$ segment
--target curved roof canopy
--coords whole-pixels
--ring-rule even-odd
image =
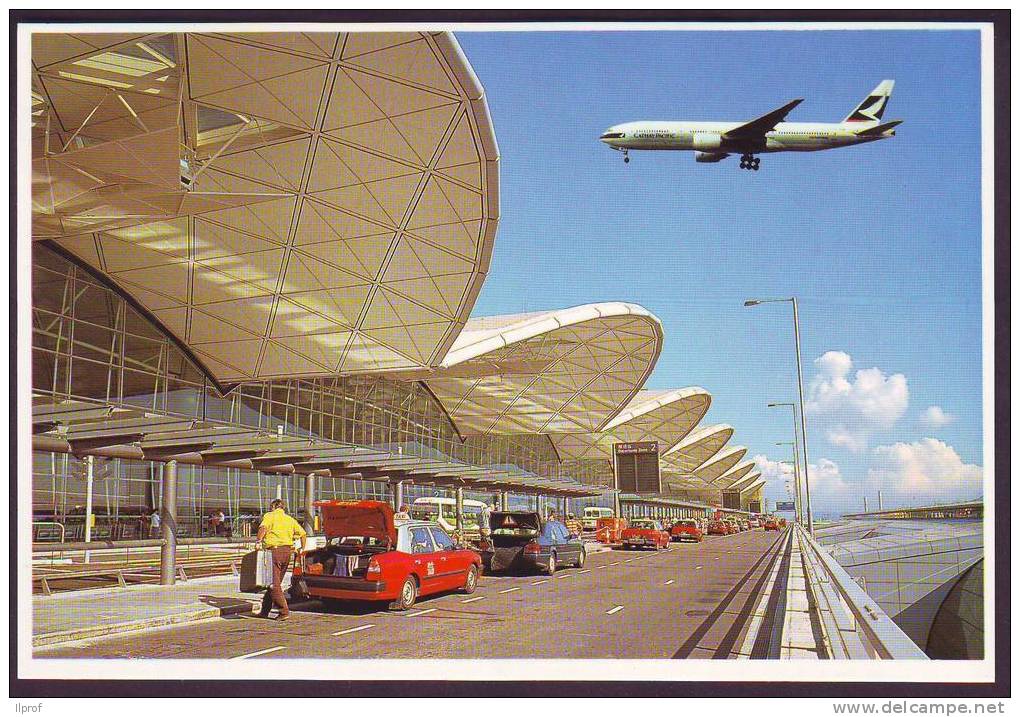
[[[692,475],[695,480],[705,484],[711,484],[739,463],[748,450],[742,446],[733,446],[719,452],[710,460],[694,471]]]
[[[668,473],[674,473],[689,474],[717,454],[730,439],[735,430],[727,424],[716,424],[699,428],[691,432],[679,443],[663,455],[663,469]]]
[[[729,486],[729,490],[738,490],[742,492],[746,491],[755,481],[761,477],[760,471],[756,471],[735,482]]]
[[[754,482],[750,485],[745,488],[741,489],[741,494],[752,492],[752,493],[763,487],[767,482],[763,479],[759,479]]]
[[[561,459],[612,459],[614,442],[657,441],[661,453],[678,442],[694,428],[710,407],[711,395],[699,386],[674,390],[641,390],[630,402],[606,427],[604,431],[596,433],[552,435],[551,439]]]
[[[660,320],[640,306],[623,303],[595,303],[556,311],[470,319],[438,371],[424,381],[444,406],[461,434],[592,433],[600,431],[632,400],[649,375],[661,351],[663,334]]]
[[[728,471],[712,482],[723,488],[729,488],[736,484],[741,479],[753,470],[756,463],[752,460],[748,460],[737,464]]]
[[[33,238],[50,240],[106,278],[159,321],[219,383],[280,377],[345,374],[438,366],[467,319],[488,266],[498,215],[498,151],[481,87],[453,37],[447,33],[295,33],[33,34]]]

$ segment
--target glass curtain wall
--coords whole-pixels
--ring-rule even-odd
[[[450,459],[478,466],[511,466],[544,477],[571,477],[593,485],[600,483],[598,466],[564,466],[547,436],[460,436],[441,406],[422,383],[371,377],[331,377],[242,384],[223,395],[166,335],[104,283],[51,249],[37,244],[33,246],[33,321],[32,388],[38,400],[80,400],[245,427],[275,433],[281,428],[286,434],[379,448],[396,453]],[[224,468],[178,465],[178,519],[185,535],[203,535],[209,514],[222,509],[234,533],[245,534],[278,490],[293,508],[303,505],[303,478]],[[94,470],[95,539],[129,539],[144,535],[143,515],[158,507],[162,467],[159,463],[97,458]],[[33,512],[39,538],[50,529],[45,522],[65,525],[68,541],[82,537],[86,486],[83,462],[72,456],[38,452],[33,455]],[[389,499],[389,487],[383,482],[319,477],[317,485],[318,498]],[[446,492],[427,486],[406,487],[408,498]],[[491,498],[491,494],[472,494],[468,497]]]

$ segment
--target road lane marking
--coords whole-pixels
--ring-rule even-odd
[[[582,574],[589,573],[592,571],[589,569],[580,570],[578,574]]]
[[[635,561],[635,558],[631,558],[633,559],[629,559],[622,562],[627,563],[633,562],[634,559]]]
[[[485,596],[478,596],[469,598],[459,601],[463,604],[471,603],[474,602],[485,599]]]
[[[420,610],[407,613],[403,616],[410,618],[411,617],[415,617],[426,614],[434,612],[438,609],[436,608],[430,608],[428,609]]]
[[[286,646],[280,646],[266,649],[243,655],[237,656],[230,659],[245,659],[254,657],[274,652],[280,650],[285,649]]]
[[[511,588],[499,591],[499,594],[504,594],[516,591],[518,591],[522,588],[518,587],[514,587],[512,588]]]
[[[532,583],[530,585],[535,586],[543,584],[548,582],[548,580],[539,580]]]
[[[703,566],[699,565],[700,566],[696,566],[695,570],[698,570],[703,569]]]
[[[608,569],[608,565],[601,565],[603,566],[599,566],[599,569]]]
[[[573,574],[572,573],[569,573],[565,574],[555,575],[556,579],[563,579],[568,578],[573,576]]]
[[[664,585],[669,585],[674,583],[675,581],[672,579],[665,581]]]
[[[347,629],[332,633],[334,637],[343,635],[357,632],[372,628],[376,625],[372,624],[364,624],[359,626]]]
[[[618,605],[607,611],[606,612],[607,615],[612,615],[618,612],[623,610],[625,608],[622,606]]]
[[[618,560],[617,562],[613,562],[608,565],[612,566],[615,566],[619,564],[620,564]]]

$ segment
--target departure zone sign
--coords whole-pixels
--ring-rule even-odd
[[[621,492],[641,494],[660,494],[662,490],[659,469],[659,449],[657,441],[618,443],[614,444],[614,459],[617,487]]]

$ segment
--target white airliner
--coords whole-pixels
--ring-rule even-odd
[[[696,152],[695,159],[701,163],[719,162],[732,154],[741,153],[741,169],[758,170],[761,160],[756,154],[793,151],[800,152],[817,151],[866,143],[895,136],[895,128],[903,120],[895,120],[883,123],[881,119],[893,89],[894,80],[883,80],[854,111],[840,123],[799,123],[783,121],[789,112],[804,100],[798,98],[754,120],[743,122],[638,121],[612,126],[599,139],[613,149],[623,152],[625,162],[629,162],[628,150],[687,150]]]

